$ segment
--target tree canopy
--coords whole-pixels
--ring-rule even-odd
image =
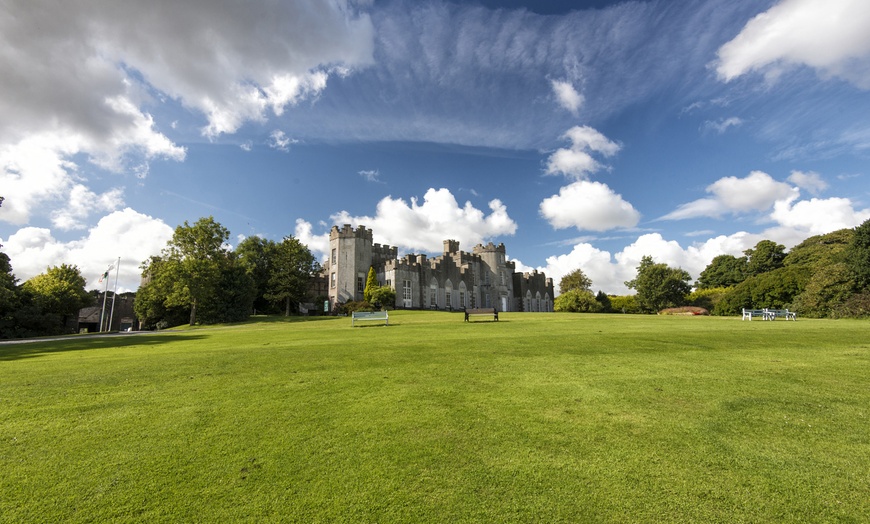
[[[592,281],[580,268],[578,268],[567,274],[560,279],[559,290],[560,294],[565,294],[572,290],[591,291]]]
[[[653,313],[666,308],[684,305],[686,296],[691,290],[690,282],[692,277],[685,270],[672,268],[663,263],[655,263],[651,256],[643,256],[637,271],[637,278],[624,283],[628,288],[636,290],[637,301],[642,311]]]
[[[30,279],[22,285],[22,290],[31,295],[34,303],[44,316],[54,316],[56,326],[53,331],[62,332],[68,320],[72,317],[77,318],[80,309],[92,304],[92,296],[85,290],[86,282],[77,266],[73,265],[62,264],[55,267],[49,267],[46,272]]]

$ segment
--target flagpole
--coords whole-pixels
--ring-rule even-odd
[[[115,284],[113,292],[113,299],[111,309],[110,311],[109,324],[107,331],[110,331],[111,329],[113,318],[113,314],[115,305],[115,301],[117,294],[117,290],[118,280],[120,265],[120,256],[117,261],[116,268],[116,275]]]
[[[100,321],[100,325],[99,332],[103,332],[104,323],[105,311],[107,294],[108,284],[108,279],[106,279],[104,294],[104,298],[102,306]]]

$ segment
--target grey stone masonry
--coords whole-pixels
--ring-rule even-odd
[[[327,281],[329,302],[332,308],[349,301],[361,300],[366,278],[370,267],[374,267],[380,284],[389,286],[396,291],[395,308],[453,310],[473,308],[494,308],[500,311],[553,311],[554,283],[542,273],[517,273],[515,263],[507,260],[505,244],[476,245],[471,253],[461,251],[459,241],[449,239],[444,241],[442,255],[431,258],[424,254],[408,254],[398,259],[398,248],[373,243],[371,229],[360,226],[355,229],[348,225],[334,226],[330,232],[330,252],[322,271]]]

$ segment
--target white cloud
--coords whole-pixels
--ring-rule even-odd
[[[381,182],[380,178],[380,174],[378,170],[362,170],[357,173],[362,177],[368,182]]]
[[[329,217],[334,225],[350,224],[355,227],[362,225],[372,229],[376,242],[397,247],[401,250],[434,253],[440,253],[445,239],[457,239],[466,250],[490,238],[506,235],[514,235],[518,226],[509,216],[505,205],[498,199],[491,200],[488,205],[490,213],[486,214],[467,202],[461,207],[450,190],[444,188],[438,189],[431,188],[424,194],[422,204],[415,198],[410,198],[410,204],[401,198],[386,197],[379,201],[374,216],[353,216],[344,210]],[[310,239],[317,246],[324,246],[322,238],[312,234],[310,223],[297,219],[297,237]]]
[[[270,135],[269,147],[288,153],[290,145],[296,144],[300,141],[289,137],[281,130],[275,129]]]
[[[582,94],[579,93],[570,82],[565,81],[551,80],[551,86],[558,102],[560,106],[577,116],[585,100]]]
[[[793,183],[800,188],[806,190],[812,194],[816,195],[826,190],[828,185],[818,173],[810,172],[792,171],[791,175],[788,178],[789,182]]]
[[[561,138],[570,140],[571,144],[569,148],[561,148],[549,156],[546,170],[546,174],[561,174],[576,179],[584,178],[593,173],[598,171],[604,167],[591,154],[598,153],[606,157],[614,156],[620,149],[620,145],[610,140],[596,130],[588,126],[575,126],[567,131]]]
[[[754,211],[765,211],[770,208],[778,201],[796,197],[798,193],[797,189],[785,183],[776,181],[769,174],[759,171],[753,171],[745,178],[725,177],[718,180],[706,188],[706,192],[711,193],[713,197],[698,200],[681,205],[674,211],[662,217],[663,220],[680,220],[704,216],[709,217],[719,217],[727,213],[744,213]]]
[[[23,281],[42,273],[50,266],[57,266],[64,263],[77,265],[86,279],[88,289],[99,288],[98,279],[109,264],[121,257],[118,292],[138,289],[141,272],[140,264],[153,255],[158,255],[172,236],[174,230],[162,221],[127,208],[106,215],[89,231],[87,236],[70,242],[61,242],[54,238],[50,230],[44,228],[24,227],[4,241],[4,251],[9,255],[15,276]],[[114,287],[114,275],[111,286]]]
[[[560,189],[559,193],[543,200],[540,205],[540,213],[556,229],[575,227],[579,230],[602,231],[617,228],[633,227],[639,222],[640,214],[634,207],[606,185],[598,182],[580,180]]]
[[[329,249],[329,232],[319,235],[313,234],[313,228],[312,224],[302,219],[297,219],[295,224],[294,237],[304,244],[308,246],[309,250],[318,258],[322,261],[327,256]]]
[[[783,0],[769,10],[758,15],[748,22],[737,36],[719,49],[716,67],[719,78],[728,81],[752,71],[763,71],[769,79],[774,79],[791,66],[804,65],[817,69],[825,76],[836,76],[847,80],[864,89],[870,88],[870,4],[864,0]]]
[[[724,134],[730,127],[738,127],[743,124],[743,120],[737,117],[729,117],[729,118],[716,121],[707,121],[703,124],[705,129],[715,131],[719,134]]]
[[[236,131],[246,121],[263,121],[269,112],[280,116],[286,108],[320,96],[330,75],[346,76],[353,69],[371,65],[375,34],[369,15],[358,13],[354,2],[345,0],[239,4],[229,0],[177,2],[162,2],[157,6],[140,2],[34,1],[5,3],[0,21],[0,122],[0,184],[7,199],[0,220],[24,225],[37,208],[61,227],[81,227],[87,217],[81,211],[71,212],[64,195],[85,182],[77,174],[81,157],[109,171],[128,172],[143,179],[153,158],[183,161],[187,152],[163,133],[145,106],[158,106],[171,99],[206,116],[203,134],[213,136]],[[274,141],[276,147],[287,147],[291,142]],[[177,120],[166,126],[177,130]]]
[[[52,213],[52,222],[54,226],[62,230],[83,229],[87,226],[82,221],[95,212],[103,213],[116,210],[123,205],[123,190],[116,188],[99,195],[91,191],[82,184],[76,184],[70,189],[68,202],[65,208],[59,209]]]
[[[828,233],[839,229],[856,227],[866,220],[870,218],[870,209],[856,211],[851,200],[847,198],[833,198],[823,199],[811,198],[813,199],[794,202],[795,198],[777,202],[770,217],[784,227],[796,229],[806,232],[808,236]]]

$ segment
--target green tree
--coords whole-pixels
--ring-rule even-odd
[[[380,287],[374,268],[371,266],[368,272],[363,294],[364,300],[371,303],[372,301],[372,294],[376,288]]]
[[[227,265],[221,269],[218,285],[211,300],[204,304],[200,311],[201,322],[205,324],[211,324],[243,321],[251,315],[252,306],[256,293],[256,287],[250,275],[244,267],[237,263],[235,257],[231,254]]]
[[[747,276],[759,275],[763,273],[775,270],[783,266],[785,257],[785,247],[770,240],[762,240],[756,244],[754,248],[743,251],[747,257],[746,272]]]
[[[384,309],[395,305],[396,297],[396,292],[390,286],[377,286],[371,293],[370,303],[374,306]]]
[[[654,313],[666,308],[682,306],[685,302],[685,297],[691,290],[690,282],[692,277],[684,270],[671,268],[663,263],[655,263],[651,256],[644,256],[637,270],[637,278],[624,283],[630,289],[635,289],[638,303],[643,312]]]
[[[272,277],[274,260],[279,245],[274,241],[255,236],[246,238],[240,242],[235,251],[238,255],[240,264],[244,267],[254,282],[256,293],[253,306],[256,311],[267,313],[271,313],[279,311],[274,307],[274,302],[266,297],[270,291],[270,281]]]
[[[870,289],[870,220],[867,220],[854,229],[854,236],[847,249],[846,254],[846,262],[855,284],[856,291],[860,293]]]
[[[804,266],[788,266],[747,278],[744,282],[730,289],[719,301],[714,310],[714,314],[721,315],[734,315],[739,314],[742,308],[758,309],[763,308],[771,308],[775,309],[792,308],[792,302],[804,289],[812,275],[812,271]]]
[[[221,278],[221,272],[226,267],[228,250],[226,244],[230,232],[211,217],[201,219],[191,226],[186,220],[182,226],[178,226],[163,253],[165,263],[163,269],[175,273],[164,302],[167,307],[180,306],[189,307],[190,314],[189,321],[190,325],[195,325],[197,318],[197,306],[205,303],[213,298]]]
[[[612,312],[612,303],[610,298],[607,294],[600,290],[599,290],[595,298],[601,304],[603,312]]]
[[[62,264],[55,267],[49,267],[46,272],[30,279],[23,284],[22,288],[32,295],[35,303],[39,310],[45,315],[54,316],[58,322],[51,330],[61,333],[71,317],[77,317],[79,310],[92,304],[92,297],[85,289],[86,282],[77,266],[73,265]]]
[[[747,264],[747,260],[744,256],[739,258],[732,255],[723,254],[715,257],[699,276],[697,286],[700,289],[705,289],[735,286],[744,280],[748,271]]]
[[[558,312],[580,312],[595,313],[602,312],[604,309],[601,303],[597,300],[595,295],[589,290],[576,288],[560,294],[554,301],[554,310]]]
[[[582,270],[578,268],[562,277],[559,286],[559,291],[561,295],[573,290],[591,291],[592,281]]]
[[[269,271],[268,290],[265,296],[270,301],[283,303],[285,315],[290,315],[292,305],[304,301],[308,294],[309,284],[313,275],[319,270],[319,265],[307,246],[292,236],[287,236],[281,243],[276,245]]]

